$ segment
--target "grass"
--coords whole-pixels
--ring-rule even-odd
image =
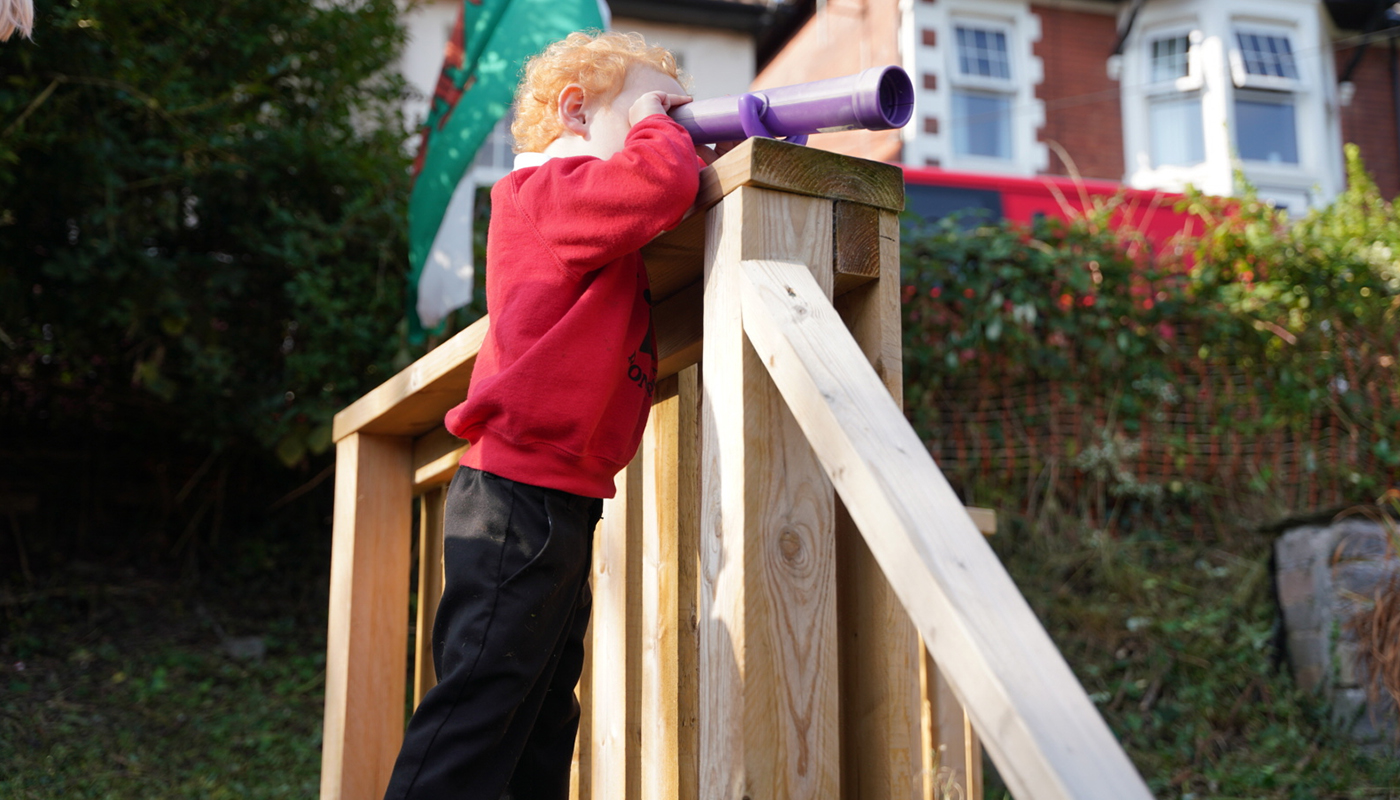
[[[325,552],[292,557],[271,550],[240,570],[192,584],[72,569],[23,593],[0,596],[0,798],[19,800],[103,798],[309,798],[317,795],[324,664],[324,578]],[[1272,536],[1231,529],[1215,540],[1200,540],[1189,525],[1141,525],[1109,535],[1067,517],[1034,529],[1005,514],[1002,529],[991,542],[1158,799],[1323,800],[1400,798],[1400,761],[1363,751],[1335,730],[1319,700],[1295,687],[1282,660],[1269,565]],[[236,660],[222,646],[228,636],[261,635],[268,648],[262,660]],[[317,568],[279,576],[271,564],[315,562]],[[988,777],[988,800],[1007,797],[992,771]]]
[[[1400,797],[1400,761],[1362,750],[1331,725],[1320,699],[1295,687],[1282,656],[1280,627],[1269,567],[1273,536],[1246,530],[1230,530],[1214,541],[1204,541],[1178,527],[1142,525],[1114,537],[1062,519],[1051,536],[1045,529],[1031,532],[1016,524],[992,538],[1004,562],[1157,798],[1309,800]],[[1006,796],[993,779],[987,798]]]
[[[324,659],[324,626],[285,617],[256,621],[268,649],[261,660],[238,660],[225,653],[218,627],[241,633],[240,624],[218,607],[207,609],[177,585],[135,580],[103,585],[54,586],[3,609],[5,628],[0,643],[0,798],[35,798],[309,798],[318,794]]]

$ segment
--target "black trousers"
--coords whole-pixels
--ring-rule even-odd
[[[410,720],[385,800],[429,799],[500,800],[507,789],[512,800],[566,800],[580,710],[574,693],[583,665],[583,641],[591,608],[589,577],[593,531],[601,515],[602,500],[524,484],[462,466],[451,483],[446,501],[444,545],[445,586],[433,627],[433,655],[439,683],[427,693]]]

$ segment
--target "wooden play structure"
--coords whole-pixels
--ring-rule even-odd
[[[1146,800],[1150,793],[902,414],[898,213],[905,202],[899,168],[765,139],[751,139],[706,170],[692,216],[644,250],[652,283],[660,369],[649,426],[636,460],[622,473],[595,537],[589,655],[579,690],[583,713],[575,759],[573,797],[584,800],[980,799],[982,745],[1019,800]],[[413,499],[421,497],[414,703],[433,683],[428,631],[441,587],[442,498],[465,444],[443,431],[442,415],[464,397],[489,321],[483,318],[336,416],[337,464],[321,798],[372,800],[382,796],[405,726]]]

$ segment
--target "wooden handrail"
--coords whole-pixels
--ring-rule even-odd
[[[969,715],[1013,794],[1022,800],[1150,800],[1150,792],[1009,576],[976,528],[942,474],[885,389],[805,264],[771,261],[743,261],[741,288],[742,326],[878,562]]]

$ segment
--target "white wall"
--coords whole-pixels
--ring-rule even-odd
[[[405,104],[406,126],[415,130],[427,114],[434,87],[441,71],[445,46],[456,20],[461,3],[448,0],[435,0],[421,3],[403,14],[402,19],[407,31],[407,40],[400,58],[400,71],[418,96]]]
[[[677,55],[685,74],[690,75],[692,91],[700,98],[739,93],[747,90],[755,75],[754,43],[750,37],[733,31],[661,24],[628,18],[614,18],[612,30],[639,32],[651,43],[661,45]],[[428,0],[408,11],[402,16],[409,37],[400,60],[400,70],[419,96],[405,105],[406,124],[412,129],[426,116],[434,86],[441,70],[444,48],[456,19],[460,3],[453,0]]]
[[[737,32],[714,29],[709,30],[643,21],[630,18],[614,18],[612,29],[625,32],[634,31],[643,35],[647,42],[665,47],[676,55],[684,74],[690,77],[689,87],[696,97],[701,99],[746,92],[755,77],[755,47],[751,37]]]

